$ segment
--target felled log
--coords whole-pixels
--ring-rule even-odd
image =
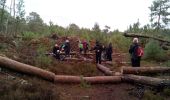
[[[76,58],[64,58],[65,61],[69,61],[82,62],[82,61],[90,63],[94,61],[91,59],[84,59],[80,58],[82,59]]]
[[[86,77],[82,78],[88,83],[93,84],[98,84],[111,83],[117,83],[121,82],[121,80],[122,76],[96,76],[94,77]]]
[[[106,64],[112,66],[114,64],[110,61],[104,61],[106,62],[102,62],[102,64]]]
[[[79,83],[84,82],[92,84],[96,84],[111,83],[116,83],[121,82],[121,76],[102,76],[88,77],[73,76],[58,75],[56,75],[55,78],[54,82],[57,83]]]
[[[55,75],[54,73],[41,69],[33,66],[21,63],[5,57],[0,56],[0,66],[3,67],[7,68],[20,72],[28,74],[37,76],[50,81],[54,81]]]
[[[122,74],[148,74],[151,73],[149,74],[153,73],[151,74],[158,73],[170,73],[170,67],[122,67],[122,71],[121,69]]]
[[[108,68],[100,64],[97,64],[97,68],[106,75],[110,76],[113,75],[113,72]]]
[[[170,41],[164,40],[156,37],[148,36],[140,34],[130,33],[124,33],[124,36],[127,37],[138,37],[147,38],[151,38],[155,40],[157,40],[161,42],[163,42],[170,43]]]
[[[90,59],[82,56],[78,56],[85,61],[89,62],[93,62],[93,59]]]
[[[124,36],[127,37],[136,37],[147,38],[151,38],[155,40],[157,40],[161,42],[165,42],[169,44],[170,42],[170,41],[161,39],[156,37],[144,35],[140,34],[130,33],[124,33]]]
[[[56,75],[54,81],[54,83],[80,83],[82,79],[81,78],[80,76],[72,76],[60,75]]]
[[[77,61],[75,62],[81,61],[85,61],[83,59],[73,58],[64,58],[64,60],[69,61]]]
[[[45,55],[51,55],[52,56],[56,54],[52,53],[45,53]],[[70,55],[76,55],[78,53],[74,52],[70,52]],[[65,55],[65,53],[63,52],[61,52],[60,55]]]
[[[132,83],[145,84],[143,85],[156,86],[157,87],[158,86],[162,86],[170,83],[170,80],[166,79],[162,79],[150,77],[144,76],[130,75],[125,75],[122,77],[122,81]]]

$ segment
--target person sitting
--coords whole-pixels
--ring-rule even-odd
[[[60,46],[59,48],[58,44],[55,44],[54,48],[53,46],[53,51],[54,57],[58,60],[60,60]]]

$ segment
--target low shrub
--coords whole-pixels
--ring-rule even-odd
[[[45,68],[49,66],[50,64],[51,66],[52,59],[45,55],[45,53],[47,50],[48,49],[42,46],[38,46],[40,47],[37,49],[37,54],[38,54],[36,58],[36,65],[42,68],[44,68],[45,66]]]
[[[150,40],[146,45],[144,49],[144,59],[153,60],[159,61],[163,61],[166,60],[167,57],[166,57],[165,53],[161,47],[160,47],[158,42],[153,40]]]
[[[26,40],[30,40],[34,38],[36,38],[40,36],[40,34],[31,32],[26,32],[22,33],[22,39]]]
[[[130,46],[131,42],[130,39],[127,38],[122,35],[123,34],[118,33],[111,36],[111,43],[113,44],[113,48],[117,48],[116,49],[124,52],[128,52],[128,50]]]
[[[145,91],[144,96],[142,100],[164,100],[164,98],[163,97],[159,95],[156,95],[152,92],[154,91]]]
[[[169,67],[170,67],[170,60],[169,60],[165,62],[164,65],[164,66]]]

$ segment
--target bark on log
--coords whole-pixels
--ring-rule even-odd
[[[70,61],[80,62],[84,61],[90,63],[94,61],[91,59],[84,59],[72,58],[66,58],[63,60]]]
[[[50,81],[54,81],[55,75],[54,73],[41,69],[33,66],[21,63],[10,59],[5,57],[1,57],[0,55],[0,66],[3,67],[7,68],[20,72],[28,74],[37,76]]]
[[[72,76],[60,75],[56,75],[54,81],[54,83],[80,83],[82,79],[81,78],[80,76]]]
[[[53,56],[55,54],[53,53],[45,53],[45,55],[49,55]],[[76,55],[78,53],[74,52],[71,52],[70,55]],[[60,55],[65,55],[65,53],[63,52],[61,52]]]
[[[74,61],[78,62],[81,61],[85,61],[83,59],[73,58],[64,58],[64,60],[69,61]]]
[[[102,64],[107,64],[108,65],[113,66],[113,63],[110,61],[104,61],[106,62],[102,62]]]
[[[102,76],[88,77],[73,76],[58,75],[55,76],[55,81],[53,82],[58,83],[80,83],[84,81],[85,82],[92,84],[97,84],[112,83],[116,83],[121,82],[121,78],[123,77],[119,76]]]
[[[121,82],[121,80],[122,76],[96,76],[94,77],[86,77],[82,78],[88,83],[93,84],[98,84],[111,83],[117,83]]]
[[[121,69],[122,74],[146,74],[151,73],[149,74],[160,73],[170,73],[170,67],[122,67],[122,71]]]
[[[110,76],[113,75],[113,72],[108,68],[100,64],[97,64],[97,68],[106,75]]]
[[[169,44],[170,42],[170,41],[161,39],[156,37],[148,36],[140,34],[130,33],[124,33],[124,36],[127,37],[138,37],[147,38],[151,38],[155,40],[157,40],[161,42],[165,42]]]
[[[89,59],[85,57],[81,56],[78,56],[85,61],[89,62],[93,62],[93,59]]]
[[[150,77],[144,76],[130,75],[125,75],[122,77],[122,81],[127,82],[133,83],[137,83],[151,86],[161,86],[167,84],[169,84],[170,82],[170,80],[166,79],[162,79]]]

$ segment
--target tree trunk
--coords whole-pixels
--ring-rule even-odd
[[[36,67],[21,63],[10,59],[5,57],[1,57],[0,55],[0,66],[3,67],[7,68],[20,72],[28,74],[37,76],[50,81],[54,81],[55,75],[54,73],[41,69]]]
[[[151,77],[142,76],[132,75],[124,75],[124,77],[122,77],[122,81],[127,82],[133,83],[137,83],[151,86],[158,86],[165,85],[170,83],[170,80],[164,79],[155,78]]]
[[[131,33],[124,33],[124,36],[127,37],[136,37],[147,38],[151,38],[155,40],[157,40],[161,42],[164,42],[170,44],[170,41],[165,40],[158,38],[150,36],[142,35],[143,34]]]
[[[97,64],[97,68],[106,75],[110,76],[113,75],[113,72],[108,68],[100,64]]]
[[[96,84],[111,83],[117,83],[121,82],[121,76],[102,76],[88,77],[73,76],[58,75],[55,76],[55,81],[53,82],[58,83],[79,83],[84,82],[92,84]]]
[[[121,73],[124,74],[148,74],[146,73],[150,74],[153,73],[151,74],[158,73],[170,73],[170,67],[122,67]]]
[[[4,14],[5,10],[4,12],[5,8],[6,0],[4,0],[2,5],[1,14],[0,27],[0,32],[3,31],[4,18]]]

